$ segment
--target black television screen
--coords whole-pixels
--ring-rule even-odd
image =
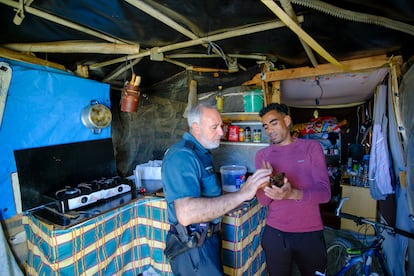
[[[115,160],[112,139],[105,139],[89,141],[34,148],[18,150],[14,151],[15,158],[20,188],[22,204],[22,210],[26,211],[53,202],[52,195],[58,190],[65,188],[65,186],[74,186],[83,182],[100,179],[104,177],[113,177],[117,175],[116,161]]]

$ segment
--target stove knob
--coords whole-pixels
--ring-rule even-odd
[[[82,197],[81,199],[81,203],[83,203],[83,204],[87,203],[88,199],[88,197],[84,196],[86,197]]]
[[[123,191],[123,187],[121,186],[119,187],[118,188],[118,192],[122,193],[121,192]]]

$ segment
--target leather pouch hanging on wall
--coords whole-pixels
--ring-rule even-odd
[[[139,91],[139,86],[141,79],[141,77],[134,74],[133,74],[131,78],[131,81],[126,83],[122,91],[121,104],[121,111],[124,112],[137,112],[138,105],[139,101],[140,92]]]
[[[121,109],[122,112],[137,112],[137,110],[139,99],[140,92],[139,91],[138,86],[127,84],[124,88],[122,92]]]

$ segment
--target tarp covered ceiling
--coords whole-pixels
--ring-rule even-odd
[[[76,0],[64,1],[42,0],[0,0],[0,22],[2,29],[0,40],[0,56],[9,50],[30,54],[42,59],[62,65],[68,70],[86,75],[90,78],[120,86],[130,78],[132,71],[142,77],[141,87],[149,87],[184,70],[196,72],[217,72],[234,76],[253,69],[253,75],[261,71],[265,64],[273,70],[306,66],[313,67],[322,64],[382,54],[390,55],[401,55],[406,61],[412,56],[414,41],[414,0],[324,0],[285,0],[281,1],[261,0],[238,0],[175,1],[132,0],[118,1],[104,0],[86,1]]]

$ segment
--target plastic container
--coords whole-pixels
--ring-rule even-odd
[[[257,89],[256,90],[245,92],[243,96],[244,102],[244,111],[247,112],[259,112],[263,107],[263,94],[261,90]]]
[[[223,191],[228,192],[233,192],[238,191],[245,181],[245,175],[248,169],[244,166],[236,165],[226,165],[220,167],[221,179],[221,180]]]

